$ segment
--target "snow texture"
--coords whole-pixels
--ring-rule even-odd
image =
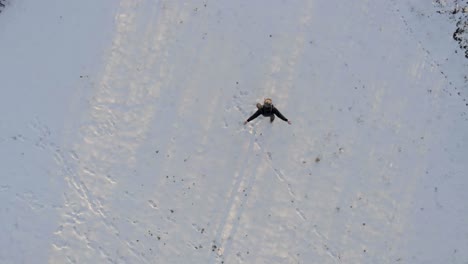
[[[6,0],[0,0],[0,14],[2,11],[4,7],[5,9],[7,2]]]
[[[468,263],[468,115],[468,90],[466,49],[458,21],[467,21],[461,1],[455,14],[450,13],[453,1],[395,1],[280,0],[262,1],[102,0],[98,1],[14,0],[0,9],[0,96],[0,263],[432,263]],[[263,117],[242,125],[266,96],[292,122],[292,126],[277,118],[273,124]]]

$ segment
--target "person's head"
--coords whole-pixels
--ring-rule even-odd
[[[264,100],[264,104],[267,105],[272,105],[272,99],[271,98],[267,98]]]

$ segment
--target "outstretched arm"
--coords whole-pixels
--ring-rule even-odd
[[[255,113],[244,122],[244,124],[246,124],[251,121],[258,117],[261,113],[261,109],[258,109]]]
[[[291,124],[291,123],[287,118],[283,116],[277,108],[274,108],[273,113],[281,119],[287,122],[289,123],[287,124]]]

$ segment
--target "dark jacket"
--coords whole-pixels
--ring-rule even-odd
[[[247,119],[247,122],[249,122],[253,120],[259,116],[260,114],[264,116],[268,116],[275,115],[279,117],[281,119],[287,122],[288,122],[288,119],[284,117],[274,105],[271,105],[271,107],[265,106],[262,107],[257,110],[252,116]]]

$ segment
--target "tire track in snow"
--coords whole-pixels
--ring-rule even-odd
[[[286,65],[286,80],[283,80],[280,84],[281,93],[277,91],[278,88],[274,79],[270,78],[267,80],[266,85],[267,92],[264,94],[278,94],[279,99],[281,99],[281,105],[286,108],[288,104],[288,99],[289,91],[292,87],[297,76],[297,69],[299,61],[304,51],[306,40],[306,36],[302,29],[308,27],[311,21],[313,1],[306,1],[302,10],[302,16],[300,16],[298,23],[301,32],[295,36],[292,48],[292,52],[286,60],[286,62],[278,56],[277,57],[273,57],[270,70],[270,76],[281,71],[285,63]],[[296,200],[292,186],[287,180],[283,173],[280,170],[273,166],[271,155],[268,151],[263,153],[267,156],[268,162],[278,179],[286,184],[289,194],[292,199]],[[298,208],[295,209],[299,217],[304,221],[306,220],[304,212]]]
[[[88,173],[91,171],[85,166],[93,166],[93,160],[98,159],[103,160],[103,153],[105,149],[109,148],[108,143],[103,141],[107,137],[112,137],[116,128],[112,125],[116,117],[110,108],[110,102],[105,100],[117,101],[115,96],[108,90],[107,83],[111,77],[116,64],[122,63],[120,51],[123,39],[122,35],[126,35],[132,30],[130,27],[133,22],[135,14],[133,12],[137,2],[134,2],[134,5],[121,2],[121,12],[116,19],[118,36],[114,39],[114,47],[110,59],[111,63],[107,64],[104,77],[100,85],[95,104],[90,111],[91,120],[95,122],[88,125],[83,133],[83,144],[74,150],[75,158],[80,157],[76,170],[70,172],[66,178],[72,191],[66,198],[64,206],[64,222],[60,224],[60,231],[57,235],[58,237],[57,242],[53,244],[54,248],[68,249],[64,252],[52,251],[50,258],[50,262],[61,262],[60,258],[65,257],[73,263],[80,262],[80,254],[83,258],[86,251],[88,256],[97,250],[104,256],[108,255],[104,250],[89,247],[93,242],[84,231],[78,230],[88,225],[89,220],[97,218],[104,222],[104,226],[110,226],[105,217],[102,213],[97,213],[97,211],[102,212],[102,208],[97,208],[96,204],[100,194],[109,195],[110,189],[102,188],[106,185],[98,184],[101,189],[100,191],[94,189],[90,192],[87,183],[91,177],[96,177],[96,173]],[[94,153],[90,153],[89,147],[95,143],[98,145],[97,149]],[[99,143],[93,140],[92,137],[102,139]],[[76,220],[76,215],[80,215],[81,221]],[[67,246],[65,247],[61,246],[64,242]]]
[[[225,261],[231,257],[232,248],[232,244],[236,242],[236,235],[240,226],[240,218],[244,213],[245,208],[257,180],[264,175],[270,175],[266,172],[269,168],[279,175],[284,179],[285,179],[284,175],[272,164],[271,155],[265,151],[265,148],[269,149],[271,139],[268,139],[266,143],[262,144],[258,142],[257,137],[258,136],[256,130],[251,130],[250,134],[251,134],[250,138],[253,139],[253,144],[254,148],[248,153],[252,153],[253,149],[258,152],[265,155],[260,156],[260,163],[251,169],[252,173],[247,173],[247,175],[251,174],[251,176],[242,178],[242,182],[240,183],[238,188],[234,188],[235,192],[234,206],[232,206],[228,212],[229,218],[227,222],[223,226],[223,230],[218,251],[218,258]],[[305,217],[302,212],[302,211],[296,208],[296,212],[301,219],[305,221]],[[288,192],[290,196],[295,197],[294,193],[288,183]],[[236,256],[242,259],[237,253]],[[251,166],[248,164],[247,168]]]
[[[237,231],[239,223],[232,224],[238,219],[244,208],[239,208],[245,201],[241,198],[242,194],[240,186],[247,185],[247,190],[252,188],[258,173],[256,173],[249,178],[252,178],[249,183],[244,183],[245,179],[242,178],[238,180],[231,191],[230,202],[228,203],[230,208],[227,213],[228,219],[223,220],[221,231],[217,232],[216,241],[221,244],[217,252],[217,257],[224,259],[230,257],[231,246],[233,238]],[[294,81],[296,73],[296,68],[301,55],[304,49],[305,38],[304,33],[300,33],[296,37],[290,57],[286,62],[287,66],[287,79],[279,89],[286,91],[291,87]],[[286,179],[282,172],[272,164],[271,158],[258,142],[254,142],[255,146],[266,156],[266,161],[268,165],[273,171],[278,179],[286,185],[289,196],[295,199],[294,192],[292,186]],[[263,94],[272,96],[276,94],[283,100],[287,100],[287,93],[278,93],[277,80],[270,78],[266,80],[264,87],[267,91]],[[272,58],[270,66],[270,77],[283,70],[281,65],[285,64],[281,56],[277,55]],[[310,9],[313,1],[309,1],[302,16],[299,19],[300,26],[306,27],[310,20]],[[296,213],[302,221],[307,220],[304,213],[300,208],[295,208]],[[237,103],[237,110],[245,115],[243,108]],[[212,259],[211,263],[216,262]],[[236,191],[234,195],[231,192]],[[245,174],[244,169],[242,174]]]
[[[178,89],[169,89],[161,94],[159,102],[170,102],[160,108],[167,107],[170,111],[164,115],[164,120],[168,122],[172,122],[172,126],[155,120],[153,129],[157,131],[161,130],[163,137],[157,140],[162,143],[158,145],[158,151],[168,153],[166,158],[160,165],[158,170],[161,174],[157,176],[158,181],[154,185],[159,187],[150,193],[138,195],[148,195],[160,205],[161,210],[176,207],[176,212],[180,212],[177,209],[185,209],[186,204],[177,195],[168,200],[168,193],[172,190],[164,188],[167,187],[165,175],[169,175],[179,170],[173,168],[181,167],[178,158],[182,154],[180,149],[181,143],[180,139],[185,140],[187,128],[181,128],[184,124],[185,115],[193,113],[207,112],[202,121],[189,128],[194,131],[202,130],[206,132],[211,130],[216,117],[213,113],[219,108],[219,104],[221,97],[220,93],[213,93],[208,104],[199,103],[195,104],[193,98],[202,86],[205,73],[204,64],[198,65],[199,61],[195,60],[191,60],[189,66],[185,65],[181,66],[181,70],[186,69],[192,69],[185,74],[180,74],[176,81],[167,84]],[[160,258],[167,259],[174,259],[176,255],[180,255],[180,251],[179,242],[189,245],[198,243],[184,241],[186,236],[175,237],[175,234],[183,232],[186,228],[178,217],[179,213],[166,218],[162,215],[159,215],[163,221],[159,223],[163,226],[157,230],[165,230],[164,245],[164,251],[161,246]],[[210,143],[210,133],[198,133],[190,137],[191,141],[198,144],[203,148]],[[198,48],[199,56],[203,57],[205,54],[209,54],[211,47],[202,41],[194,41],[193,45]],[[144,225],[150,229],[154,227],[154,223],[149,223],[145,220],[139,220],[139,226]],[[173,60],[180,63],[184,58],[184,54],[182,51],[181,55],[176,54]],[[192,10],[191,5],[184,5],[185,10]],[[188,24],[189,18],[183,18],[184,24]],[[185,146],[184,151],[189,150],[194,146]],[[191,165],[192,171],[197,171],[197,166]],[[204,20],[197,25],[203,28]],[[145,218],[135,215],[134,217],[140,219]],[[171,189],[178,192],[181,189]],[[202,163],[201,167],[207,165]],[[190,26],[187,30],[191,30]]]
[[[281,82],[280,86],[284,92],[277,92],[278,88],[275,81],[272,79],[268,81],[266,85],[268,90],[272,94],[279,93],[280,98],[285,106],[289,103],[287,99],[291,89],[294,85],[294,83],[298,76],[297,69],[300,65],[300,61],[304,52],[305,46],[307,42],[307,35],[301,31],[294,39],[292,51],[289,58],[285,60],[278,58],[274,58],[271,68],[271,75],[280,71],[284,63],[287,77]],[[311,227],[313,232],[321,241],[322,247],[320,247],[336,264],[341,262],[340,256],[337,249],[331,246],[328,239],[319,232],[316,226]],[[297,196],[292,185],[281,171],[273,165],[270,155],[265,155],[268,157],[269,165],[275,173],[279,181],[284,182],[287,188],[289,195],[293,200],[297,200]],[[305,5],[303,14],[299,21],[299,28],[306,28],[310,25],[312,18],[313,1],[309,1],[303,5]],[[304,223],[310,225],[313,219],[308,219],[305,211],[296,204],[295,211],[299,219]],[[293,153],[297,151],[295,145],[290,143],[288,147],[287,153]],[[297,178],[300,175],[296,175]]]
[[[159,93],[162,83],[150,84],[147,76],[159,58],[164,59],[161,50],[167,40],[165,36],[170,20],[174,19],[173,14],[163,11],[156,24],[154,21],[157,5],[152,5],[151,17],[143,17],[145,31],[143,33],[143,45],[136,45],[141,36],[138,31],[136,17],[138,13],[138,6],[146,3],[142,1],[125,0],[120,3],[120,12],[116,17],[117,28],[110,56],[101,81],[90,109],[90,122],[81,130],[82,140],[71,152],[72,158],[77,164],[76,169],[70,169],[71,165],[64,168],[71,191],[65,203],[62,227],[56,238],[50,258],[51,262],[59,262],[64,257],[76,261],[87,256],[96,260],[92,255],[97,253],[110,262],[114,262],[113,257],[120,258],[124,256],[135,259],[142,263],[148,262],[134,247],[118,235],[120,231],[114,224],[109,214],[114,213],[108,200],[112,199],[118,179],[109,177],[106,172],[117,164],[126,164],[125,170],[129,170],[136,165],[135,154],[143,139],[154,112],[153,102]],[[110,256],[109,249],[102,246],[107,239],[120,241],[118,245],[124,255]],[[101,232],[90,238],[84,230],[93,226]],[[163,80],[167,71],[161,68],[159,74]],[[81,215],[86,221],[75,221],[75,215]],[[142,59],[143,71],[134,64]],[[133,52],[132,47],[142,47]],[[148,56],[144,56],[149,50],[153,52]],[[57,249],[68,249],[64,252],[57,251]],[[152,36],[156,30],[156,36]]]
[[[319,233],[327,234],[331,241],[335,241],[332,250],[334,252],[341,252],[339,256],[347,257],[348,261],[360,262],[365,261],[367,257],[363,254],[363,250],[351,245],[355,245],[361,238],[367,240],[380,242],[395,238],[395,233],[400,233],[402,226],[396,223],[392,223],[382,230],[376,230],[376,227],[368,224],[363,227],[358,236],[357,233],[349,234],[350,230],[355,231],[363,221],[376,221],[380,223],[386,223],[388,214],[387,210],[398,210],[397,208],[387,207],[382,205],[395,205],[396,201],[389,195],[383,191],[377,195],[369,193],[363,194],[358,192],[352,188],[346,188],[347,185],[352,185],[352,182],[355,177],[347,179],[342,177],[347,173],[342,171],[336,171],[335,176],[336,185],[340,187],[334,198],[330,200],[329,204],[348,207],[351,202],[352,209],[346,212],[348,216],[345,221],[338,219],[320,226],[321,233],[318,225],[316,229]],[[367,171],[362,173],[368,173],[373,176],[371,180],[365,183],[375,187],[384,175],[391,172],[390,163],[382,163],[382,169],[371,170],[371,168],[380,164],[373,156],[379,154],[371,153],[369,159],[363,162]],[[371,87],[370,97],[371,103],[369,103],[372,109],[367,119],[371,120],[380,118],[382,109],[381,102],[386,99],[381,87]],[[366,135],[359,135],[359,130],[349,131],[350,134],[357,134],[358,141],[365,142],[369,140]],[[395,148],[390,151],[381,151],[394,154],[384,156],[390,161],[396,160]],[[366,196],[374,198],[380,197],[379,202],[375,203],[370,199],[364,203]],[[381,257],[383,259],[392,260],[390,253]],[[353,145],[353,142],[342,142],[348,144]],[[362,219],[363,214],[368,219]],[[327,130],[332,130],[332,126]],[[418,172],[413,175],[419,175]],[[404,108],[401,112],[405,112]]]
[[[270,152],[266,152],[260,145],[259,147],[262,151],[266,157],[269,166],[273,171],[277,177],[280,182],[284,182],[287,186],[287,188],[289,195],[292,200],[297,200],[297,197],[293,189],[291,184],[284,175],[281,171],[280,169],[276,168],[277,167],[273,165],[273,162],[272,157]],[[296,207],[295,210],[297,214],[303,222],[307,220],[307,218],[304,213],[300,208]]]
[[[396,245],[400,245],[409,219],[394,217],[399,216],[412,215],[404,212],[410,210],[410,204],[414,191],[424,172],[426,165],[413,167],[404,173],[405,163],[400,153],[399,145],[408,146],[412,145],[406,140],[413,134],[419,134],[419,132],[411,132],[405,120],[397,120],[396,125],[387,120],[386,125],[398,127],[395,134],[396,139],[404,141],[392,144],[383,150],[381,145],[373,148],[366,162],[368,171],[374,175],[367,184],[380,185],[388,180],[388,189],[381,190],[376,194],[363,194],[367,197],[364,204],[362,194],[356,193],[353,198],[353,208],[362,207],[358,212],[353,212],[346,223],[347,227],[362,220],[363,211],[367,217],[366,221],[376,221],[384,225],[377,227],[371,225],[366,225],[365,235],[361,235],[370,241],[375,240],[390,248],[378,259],[390,262],[399,257],[395,251]],[[419,87],[428,76],[423,76],[424,68],[439,68],[433,60],[430,53],[426,50],[420,41],[415,39],[411,41],[414,46],[409,48],[417,50],[412,60],[407,60],[408,73],[414,83],[413,87]],[[391,188],[392,176],[396,178],[398,170],[402,173],[416,176],[408,178],[404,188],[400,190],[402,194],[397,197],[393,194],[394,190]],[[382,96],[385,103],[384,91],[375,89],[375,102],[371,113],[375,116],[368,119],[378,119],[380,113],[387,111],[380,104]],[[405,31],[408,27],[407,21],[401,16],[399,11],[394,12],[394,25],[399,25],[399,31]],[[404,100],[399,105],[399,114],[403,116],[410,110],[410,101]],[[431,90],[435,93],[440,93],[443,85],[438,81],[431,84]],[[344,233],[341,239],[343,243],[353,243],[356,238]],[[408,149],[409,155],[425,155],[426,153]],[[404,37],[403,41],[414,38],[414,34],[409,27],[409,35]],[[345,197],[352,197],[348,191],[341,194],[345,204]],[[370,171],[371,164],[381,167]],[[356,261],[362,261],[366,258],[361,255]],[[425,137],[429,140],[430,135],[423,131]],[[396,9],[396,7],[389,6],[386,10]],[[363,142],[367,140],[363,138]]]
[[[258,153],[268,155],[264,150],[263,145],[257,141],[258,135],[255,129],[251,129],[249,132],[250,136],[249,146],[246,159],[246,163],[242,167],[242,177],[237,178],[234,186],[231,190],[228,202],[229,208],[226,212],[224,220],[217,232],[215,244],[219,246],[216,251],[216,255],[212,257],[212,261],[210,262],[216,263],[217,261],[228,262],[231,257],[233,257],[232,253],[233,249],[231,245],[240,243],[236,236],[241,226],[240,224],[241,218],[247,208],[247,203],[252,195],[252,191],[256,186],[257,180],[265,175],[271,175],[267,172],[269,167],[272,171],[274,168],[271,163],[271,161],[257,154],[260,161],[257,166],[252,166],[250,160],[249,153]],[[300,218],[302,211],[296,210]],[[237,254],[235,256],[242,259],[241,255]],[[269,141],[264,144],[270,145]],[[256,189],[261,190],[261,188]]]
[[[287,106],[289,91],[292,87],[297,77],[297,71],[298,63],[302,58],[301,56],[304,52],[306,40],[305,30],[310,24],[312,17],[311,18],[313,1],[306,1],[301,11],[302,14],[299,18],[298,23],[299,32],[294,36],[291,52],[287,57],[282,54],[274,54],[270,63],[269,76],[265,82],[264,87],[265,91],[263,95],[272,97],[275,95],[282,102],[281,106]],[[285,79],[276,80],[272,77],[282,72],[285,72]],[[289,45],[292,43],[286,43]]]
[[[60,262],[61,257],[65,257],[72,262],[77,262],[79,258],[78,252],[86,251],[86,247],[90,242],[86,236],[80,235],[81,231],[78,231],[76,226],[83,224],[84,221],[77,222],[75,215],[82,215],[82,211],[87,211],[87,218],[94,218],[96,213],[93,204],[94,196],[89,193],[87,185],[84,182],[85,178],[95,176],[93,175],[87,175],[84,170],[80,171],[81,164],[90,164],[92,158],[97,158],[95,152],[91,159],[89,151],[86,147],[94,143],[90,138],[92,136],[111,136],[115,127],[108,127],[113,122],[108,122],[109,118],[112,120],[112,114],[107,107],[93,106],[90,112],[91,119],[97,120],[95,124],[90,124],[87,128],[82,139],[83,143],[78,149],[74,150],[76,157],[80,157],[76,170],[70,169],[72,165],[64,164],[67,172],[66,180],[67,180],[71,189],[65,200],[63,222],[59,225],[61,229],[59,236],[63,238],[63,242],[59,240],[53,244],[54,248],[66,248],[68,252],[63,252],[53,251],[49,261],[54,262]],[[116,18],[117,22],[117,36],[114,41],[115,49],[121,49],[120,44],[123,38],[122,35],[126,35],[129,31],[134,30],[128,27],[133,23],[134,16],[129,15],[135,6],[129,5],[125,6],[125,2],[121,2],[121,14]],[[116,50],[113,50],[110,61],[114,62],[119,59],[120,60]],[[104,74],[111,74],[113,65],[108,64]],[[73,241],[74,245],[63,247],[59,243],[71,244]],[[103,80],[100,88],[108,80]],[[100,96],[105,100],[104,98],[113,98],[110,96],[106,97]],[[103,146],[103,141],[101,141],[101,153]],[[85,245],[79,245],[82,241]]]
[[[281,82],[281,90],[285,92],[279,92],[278,95],[281,100],[281,105],[285,108],[287,108],[289,91],[292,88],[297,77],[297,69],[301,56],[304,52],[306,40],[306,36],[302,29],[308,27],[312,18],[311,16],[312,12],[313,1],[307,1],[304,5],[303,11],[298,23],[301,32],[295,36],[292,51],[285,63],[282,59],[277,58],[273,60],[271,68],[271,75],[281,70],[282,66],[281,64],[286,64],[286,79]],[[291,184],[280,170],[274,166],[270,152],[263,150],[264,153],[267,158],[269,165],[277,177],[279,181],[284,182],[287,188],[289,195],[293,200],[298,200]],[[266,84],[269,94],[277,94],[275,80],[269,79]],[[297,206],[295,210],[300,219],[303,221],[307,220],[305,213]],[[291,153],[292,149],[290,148],[287,153]]]
[[[209,263],[216,263],[216,258],[220,258],[224,257],[224,254],[227,249],[227,241],[232,238],[233,229],[238,225],[237,221],[239,217],[239,212],[243,202],[242,195],[248,180],[246,179],[250,173],[246,173],[246,171],[250,166],[250,157],[249,153],[252,153],[254,145],[254,136],[250,135],[250,140],[244,152],[244,160],[240,166],[240,171],[235,173],[235,181],[229,193],[225,212],[219,223],[214,240],[213,242],[217,244],[216,255],[213,255]]]

